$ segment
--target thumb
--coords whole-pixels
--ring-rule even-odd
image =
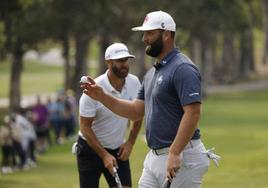
[[[123,150],[123,149],[121,145],[117,154],[117,156],[120,156],[122,154]]]
[[[113,166],[117,169],[118,169],[118,165],[116,159],[114,158],[113,162]]]
[[[92,78],[88,76],[87,75],[87,79],[88,81],[91,85],[96,84],[93,78]]]

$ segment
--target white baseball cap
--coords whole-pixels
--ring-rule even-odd
[[[176,24],[173,19],[168,13],[161,11],[155,11],[147,14],[145,18],[142,26],[132,28],[133,31],[145,31],[159,29],[176,32]]]
[[[119,59],[127,57],[132,58],[136,57],[135,56],[130,54],[127,47],[122,43],[115,43],[111,45],[106,49],[105,54],[105,60],[112,60]]]

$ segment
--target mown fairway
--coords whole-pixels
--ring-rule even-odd
[[[48,66],[32,62],[26,62],[25,61],[21,79],[21,83],[22,95],[28,95],[43,94],[55,92],[60,89],[63,82],[63,68],[54,66]],[[5,62],[1,62],[0,67],[0,84],[1,82],[0,98],[7,97],[8,97],[8,95],[10,84],[9,85],[10,78],[10,74],[9,72],[11,64],[9,61],[9,63]]]
[[[242,188],[268,188],[268,171],[267,167],[268,163],[268,141],[268,97],[267,92],[255,92],[253,93],[238,93],[225,95],[218,95],[212,96],[209,100],[205,101],[203,113],[203,118],[201,124],[203,128],[204,141],[208,147],[215,146],[217,151],[223,158],[219,169],[212,167],[205,178],[204,187],[212,188],[213,187],[221,188],[225,187]]]

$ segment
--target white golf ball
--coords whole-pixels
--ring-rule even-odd
[[[81,83],[85,83],[89,81],[88,80],[86,76],[82,76],[80,81]]]

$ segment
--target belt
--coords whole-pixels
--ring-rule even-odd
[[[199,145],[200,143],[201,145],[201,140],[199,139],[195,140],[188,141],[190,142],[185,146],[184,150],[190,149],[195,147]],[[152,149],[152,152],[156,155],[163,155],[168,153],[169,151],[169,147],[163,147],[165,148],[156,149]]]
[[[156,149],[152,149],[152,152],[156,155],[163,155],[168,153],[169,149],[169,147],[165,147],[165,148]]]
[[[184,150],[190,149],[195,147],[202,143],[200,139],[198,139],[194,140],[189,141],[189,143],[185,146]]]

